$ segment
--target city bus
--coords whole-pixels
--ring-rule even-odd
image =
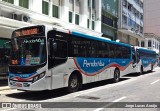
[[[7,38],[0,37],[0,53],[1,51],[0,56],[0,80],[5,80],[3,79],[7,80],[8,76],[8,67],[9,61],[7,57],[5,56],[9,56],[10,52],[10,45],[5,45],[5,48],[4,45],[6,43],[11,41],[9,40],[11,39]]]
[[[82,88],[82,84],[86,84],[89,83],[108,79],[112,79],[117,83],[121,77],[129,73],[136,61],[133,59],[132,49],[131,45],[113,41],[103,37],[92,36],[78,32],[65,29],[64,28],[41,25],[32,26],[21,28],[14,31],[11,38],[11,53],[9,67],[9,76],[8,81],[10,87],[15,88],[26,91],[28,90],[33,91],[45,90],[49,90],[66,87],[69,92],[74,92]]]
[[[157,67],[158,63],[158,59],[157,56],[156,51],[155,51],[148,49],[140,47],[135,47],[136,57],[137,55],[137,61],[136,59],[137,63],[137,69],[139,73],[139,74],[143,74],[145,72],[152,72],[155,67]]]

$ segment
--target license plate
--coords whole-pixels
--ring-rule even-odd
[[[22,84],[20,83],[16,83],[17,88],[18,87],[22,87]]]

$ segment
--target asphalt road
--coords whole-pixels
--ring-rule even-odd
[[[52,108],[44,109],[27,109],[29,110],[36,111],[34,110],[41,111],[53,111],[51,110],[60,111],[106,111],[139,111],[160,111],[160,109],[156,108],[142,108],[144,103],[139,106],[138,105],[141,104],[137,102],[160,102],[160,68],[155,70],[155,71],[151,73],[147,73],[143,75],[139,76],[136,74],[131,74],[124,77],[123,77],[119,83],[113,83],[112,80],[107,80],[105,81],[88,84],[83,86],[83,90],[72,94],[66,93],[64,89],[59,89],[50,91],[30,92],[17,91],[16,89],[0,91],[0,102],[46,102],[44,103],[46,107],[68,107],[66,108],[58,108],[50,109]],[[111,107],[113,103],[107,103],[110,102],[128,102],[124,105],[130,108],[105,108],[107,107]],[[23,110],[25,109],[10,109],[4,108],[6,109],[0,109],[0,110],[7,111],[12,111]],[[137,103],[137,106],[135,104],[129,103],[131,102],[136,102]],[[66,103],[61,103],[61,102],[65,102]],[[73,108],[73,107],[77,107],[78,108]],[[99,103],[95,102],[100,102],[100,105]],[[133,107],[132,109],[129,107]],[[155,106],[153,107],[156,107],[156,103]],[[50,103],[45,103],[48,102]],[[57,102],[59,103],[54,103]]]

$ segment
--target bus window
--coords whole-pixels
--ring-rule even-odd
[[[113,44],[109,44],[109,57],[111,58],[115,58],[115,45]]]
[[[49,57],[50,60],[48,60],[49,64],[49,68],[51,68],[55,66],[59,65],[65,62],[67,59],[68,54],[67,53],[67,42],[63,40],[51,40],[50,44],[49,48],[50,47],[51,56],[50,54]]]

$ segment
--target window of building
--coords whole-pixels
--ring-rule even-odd
[[[140,7],[143,8],[143,2],[141,0],[140,5]]]
[[[139,0],[134,0],[135,2],[135,3],[139,4]]]
[[[14,0],[1,0],[12,4],[14,4]]]
[[[59,18],[59,7],[55,5],[52,5],[52,16],[58,18]]]
[[[73,17],[72,12],[69,11],[69,22],[72,23],[72,19]]]
[[[90,0],[88,0],[88,7],[90,7]]]
[[[132,4],[128,4],[128,10],[131,11],[132,9]]]
[[[127,17],[123,15],[122,18],[122,23],[126,25],[127,25]],[[130,18],[130,20],[131,20],[131,19]]]
[[[19,0],[19,6],[26,8],[29,8],[29,0]]]
[[[103,23],[113,27],[113,19],[111,17],[107,17],[103,15],[102,16],[102,21]]]
[[[143,34],[143,27],[140,26],[140,33]]]
[[[93,7],[91,8],[95,9],[95,0],[89,0],[87,1],[88,7]]]
[[[91,20],[87,19],[87,28],[91,27],[90,26],[90,21]]]
[[[48,15],[49,13],[49,3],[45,1],[42,1],[42,13]]]
[[[95,9],[95,0],[92,0],[92,8]]]
[[[144,47],[145,45],[144,41],[141,41],[141,47]]]
[[[125,0],[123,0],[123,6],[127,8],[127,1]]]
[[[128,26],[132,26],[132,22],[131,18],[128,17],[127,20],[128,18]],[[126,20],[126,22],[127,22],[127,21]],[[124,23],[125,25],[125,22]]]
[[[79,15],[77,14],[75,14],[75,24],[79,25]]]
[[[140,18],[140,14],[137,10],[136,14],[137,18]]]
[[[132,12],[135,16],[136,14],[136,10],[133,6],[132,11]]]
[[[143,20],[143,15],[144,14],[140,13],[140,19]]]
[[[148,42],[148,47],[152,47],[151,46],[152,43],[150,39]]]
[[[95,28],[95,23],[96,22],[92,21],[92,30],[96,29]]]

